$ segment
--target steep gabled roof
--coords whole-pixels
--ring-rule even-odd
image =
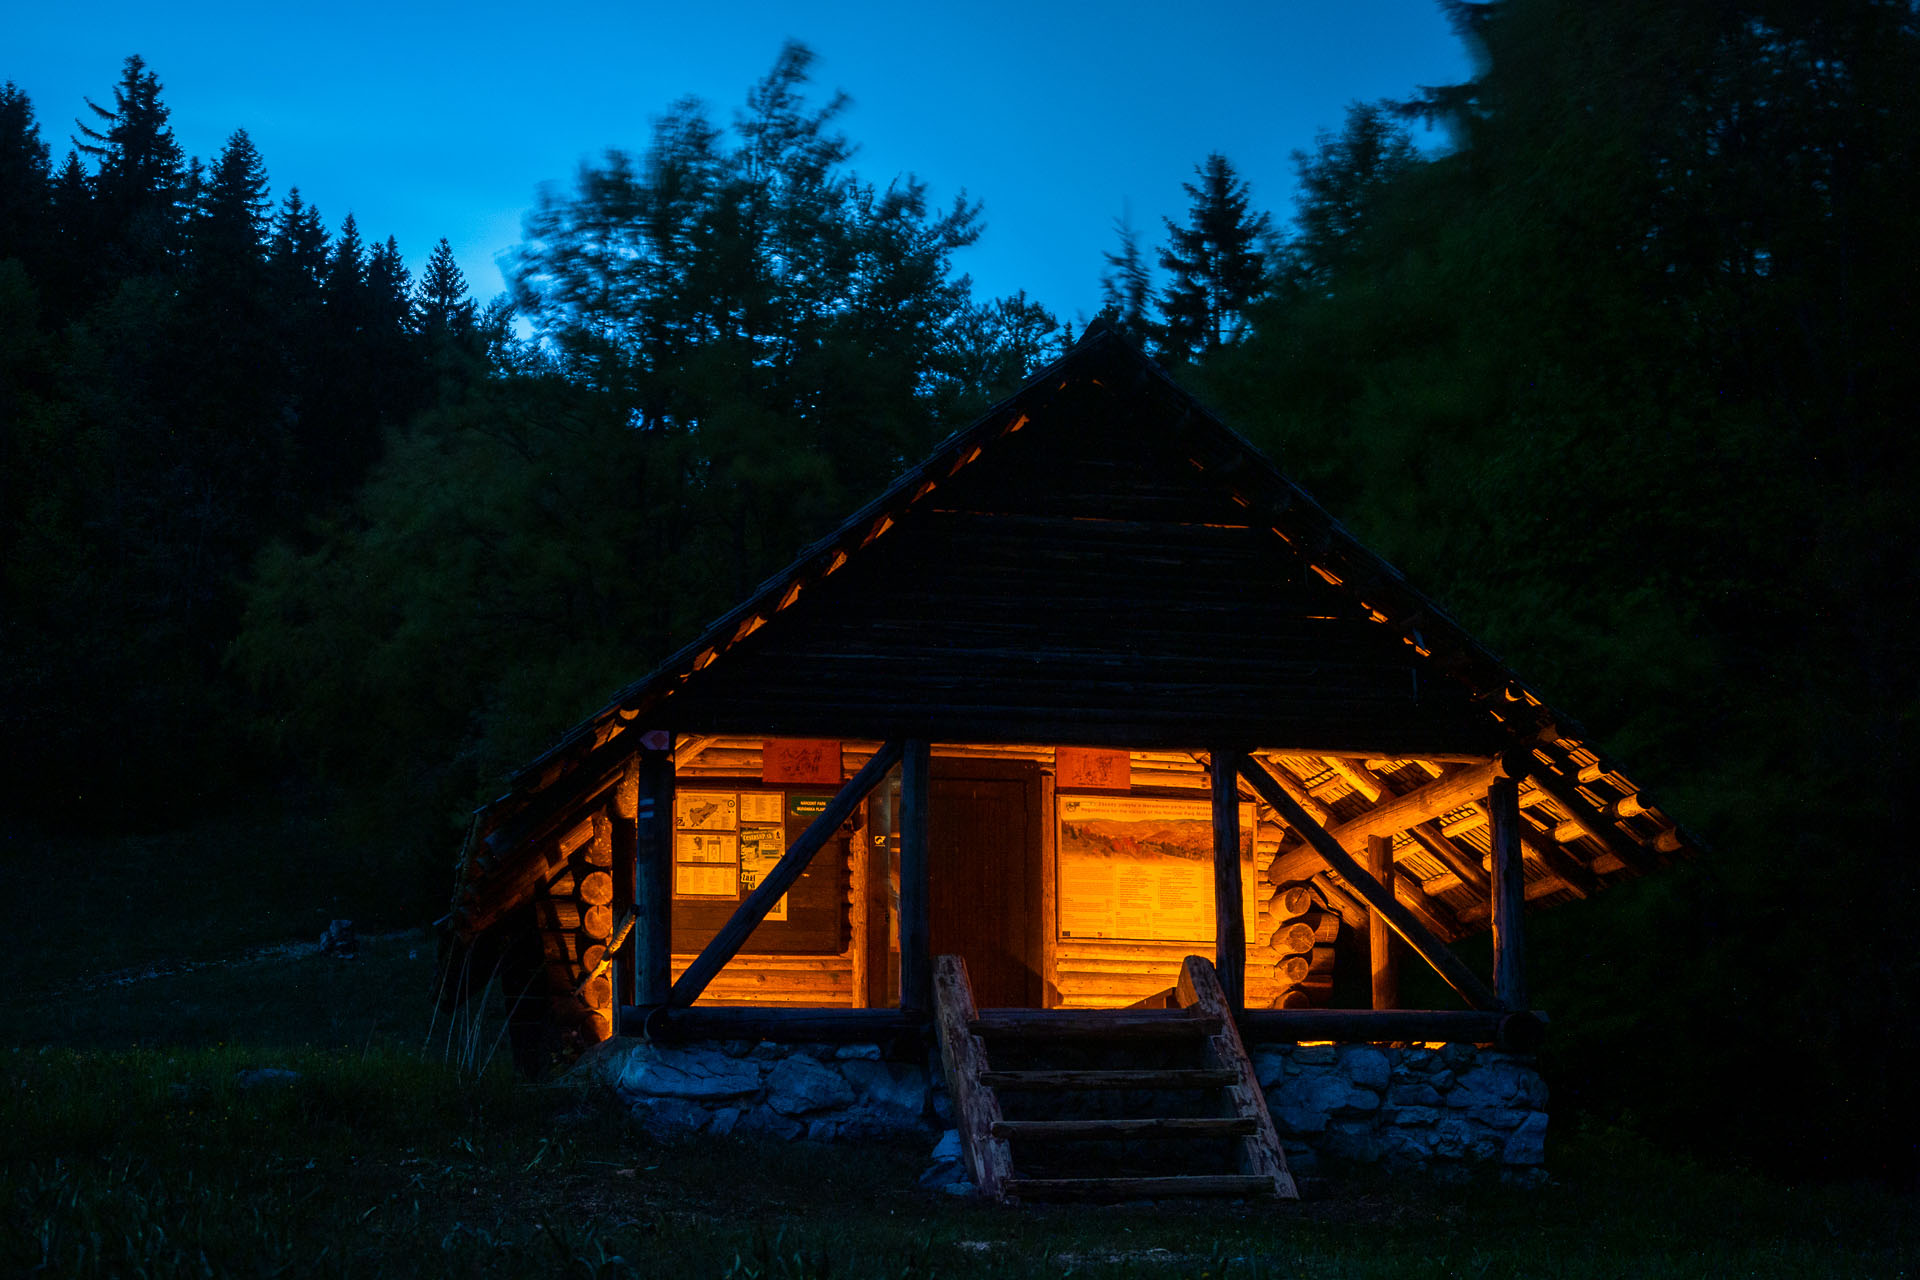
[[[469,890],[500,875],[543,814],[604,788],[638,732],[654,729],[862,738],[909,734],[945,741],[1008,741],[1204,747],[1214,745],[1432,757],[1510,753],[1537,783],[1536,814],[1559,818],[1581,868],[1633,873],[1682,852],[1692,841],[1547,702],[1120,335],[1097,324],[1068,353],[935,451],[650,674],[630,685],[514,777],[510,792],[479,812],[461,878]]]

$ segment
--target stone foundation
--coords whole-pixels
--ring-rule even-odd
[[[1463,1044],[1424,1046],[1258,1044],[1249,1051],[1292,1170],[1311,1175],[1327,1164],[1369,1164],[1442,1170],[1473,1165],[1537,1166],[1544,1160],[1547,1091],[1531,1057]],[[920,1063],[888,1060],[878,1044],[832,1045],[736,1041],[665,1045],[620,1038],[599,1045],[579,1068],[617,1091],[648,1131],[658,1134],[755,1134],[821,1141],[918,1134],[929,1138],[949,1127],[944,1085]]]
[[[832,1045],[737,1041],[660,1045],[622,1037],[597,1046],[578,1067],[611,1087],[629,1104],[636,1119],[653,1134],[764,1134],[779,1138],[824,1141],[934,1132],[928,1073],[922,1065],[887,1060],[877,1044]]]
[[[1440,1046],[1259,1044],[1248,1049],[1292,1170],[1312,1175],[1324,1161],[1422,1168],[1489,1164],[1530,1167],[1544,1162],[1547,1090],[1531,1056],[1457,1043]]]

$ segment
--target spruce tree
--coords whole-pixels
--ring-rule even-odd
[[[204,182],[197,201],[191,242],[195,271],[202,280],[219,281],[225,288],[258,290],[264,262],[268,201],[268,181],[263,160],[244,128],[233,132]]]
[[[1348,109],[1345,126],[1341,134],[1319,133],[1313,154],[1295,150],[1292,157],[1300,180],[1295,219],[1296,234],[1288,245],[1283,271],[1292,287],[1324,289],[1339,270],[1355,259],[1361,237],[1386,190],[1413,165],[1417,157],[1406,129],[1391,118],[1382,104],[1353,103]]]
[[[1268,214],[1251,212],[1250,191],[1224,156],[1213,152],[1195,171],[1200,182],[1182,184],[1191,201],[1186,225],[1164,219],[1170,240],[1160,253],[1160,264],[1172,277],[1161,298],[1166,351],[1175,356],[1195,358],[1238,339],[1244,333],[1247,309],[1265,292],[1267,264],[1262,242],[1271,234]]]
[[[1147,311],[1152,295],[1151,272],[1140,246],[1138,230],[1132,225],[1129,217],[1123,216],[1113,223],[1120,242],[1119,251],[1102,254],[1109,268],[1101,277],[1102,300],[1101,315],[1117,328],[1138,343],[1146,344],[1151,336],[1151,322]]]
[[[47,250],[51,231],[49,150],[41,136],[30,99],[10,81],[0,88],[0,259],[17,258],[35,275]]]
[[[390,236],[370,254],[364,278],[367,313],[372,331],[381,342],[395,346],[402,345],[409,331],[411,275],[404,262],[395,238]]]
[[[468,294],[468,286],[447,239],[442,237],[432,251],[417,287],[414,300],[414,311],[419,332],[430,340],[445,337],[463,337],[472,331],[476,321],[475,304]]]
[[[114,107],[110,110],[85,100],[96,118],[95,126],[75,122],[86,141],[74,140],[79,150],[99,161],[93,181],[95,203],[109,259],[101,264],[111,278],[165,271],[178,245],[188,176],[183,154],[169,125],[169,110],[160,100],[161,84],[137,54],[127,58],[120,83],[114,88]]]
[[[275,220],[267,255],[278,285],[285,299],[317,299],[325,278],[329,260],[327,232],[318,208],[304,203],[297,186],[289,191]]]

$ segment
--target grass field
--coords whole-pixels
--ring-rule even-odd
[[[329,914],[354,914],[351,881],[278,872],[245,879],[246,847],[298,841],[268,826],[225,831],[244,846],[193,858],[209,836],[154,838],[119,860],[107,841],[80,846],[134,906],[115,905],[114,918],[139,917],[139,901],[165,902],[168,919],[101,936],[77,934],[16,890],[43,877],[58,841],[10,845],[0,872],[0,923],[35,954],[12,954],[0,1028],[0,1276],[479,1276],[838,1277],[1101,1276],[1318,1277],[1901,1276],[1920,1268],[1914,1201],[1875,1187],[1797,1187],[1677,1160],[1622,1132],[1554,1134],[1550,1186],[1520,1189],[1492,1177],[1451,1186],[1360,1171],[1331,1178],[1302,1204],[1003,1209],[917,1189],[927,1143],[849,1149],[733,1140],[674,1145],[645,1138],[609,1100],[570,1086],[526,1086],[490,1058],[498,1026],[432,1023],[425,998],[433,952],[425,934],[396,930],[365,940],[355,960],[336,960],[273,942],[309,941]],[[212,863],[224,874],[197,887],[177,880]]]

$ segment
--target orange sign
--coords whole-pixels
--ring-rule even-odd
[[[764,742],[762,780],[769,784],[838,785],[842,779],[841,743],[837,740],[790,739],[769,739]]]
[[[1061,747],[1056,750],[1056,783],[1058,787],[1084,790],[1129,791],[1131,786],[1129,753],[1124,750]]]

